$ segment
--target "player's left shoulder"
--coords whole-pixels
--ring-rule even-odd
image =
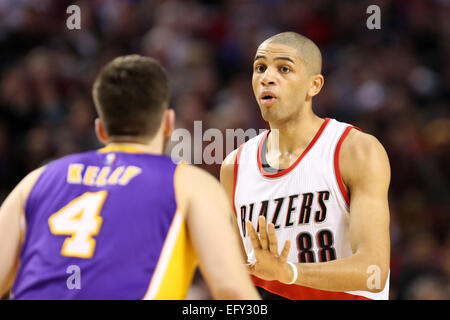
[[[381,142],[374,136],[356,129],[351,129],[348,134],[342,145],[341,150],[342,155],[347,156],[351,160],[356,161],[360,160],[365,162],[369,162],[372,160],[387,160],[388,158],[387,152]]]
[[[21,200],[24,204],[25,203],[28,196],[39,178],[45,170],[46,170],[47,166],[42,166],[32,171],[26,176],[24,177],[17,187],[19,193],[20,193]]]
[[[384,147],[378,139],[374,136],[356,129],[349,130],[349,132],[341,147],[339,158],[341,171],[342,171],[343,177],[351,178],[360,177],[373,177],[382,175],[389,180],[390,174],[390,166],[387,153]]]

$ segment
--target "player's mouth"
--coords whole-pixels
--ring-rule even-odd
[[[260,105],[263,106],[269,107],[270,106],[277,100],[277,98],[273,93],[264,91],[260,96]]]

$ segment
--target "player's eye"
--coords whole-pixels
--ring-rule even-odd
[[[282,73],[286,73],[290,72],[290,68],[287,66],[282,66],[281,68],[280,66],[280,70]]]
[[[267,68],[263,65],[259,64],[255,66],[255,71],[259,73],[263,73],[266,69]]]

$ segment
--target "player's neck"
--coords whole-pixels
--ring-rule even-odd
[[[124,146],[138,150],[146,153],[157,154],[163,154],[164,145],[163,141],[157,136],[150,140],[142,138],[138,138],[130,136],[121,136],[119,137],[113,137],[109,139],[106,144],[106,147]]]
[[[271,132],[268,138],[268,142],[267,151],[276,153],[282,155],[290,154],[298,156],[307,147],[323,123],[324,120],[313,113],[311,108],[306,108],[294,118],[288,121],[281,123],[270,123]]]

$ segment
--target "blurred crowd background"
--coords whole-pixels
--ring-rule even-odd
[[[202,120],[202,129],[266,128],[251,88],[252,64],[256,48],[267,37],[282,31],[296,31],[314,40],[322,51],[325,86],[313,102],[313,109],[320,115],[351,123],[376,136],[386,148],[391,162],[392,176],[390,191],[391,233],[391,299],[450,299],[449,172],[450,115],[449,110],[450,65],[450,0],[386,0],[358,1],[344,0],[286,1],[264,0],[192,1],[85,0],[76,2],[60,0],[0,0],[0,203],[27,172],[49,161],[69,153],[85,151],[100,146],[95,137],[93,122],[96,116],[91,96],[91,85],[99,69],[114,57],[125,54],[138,53],[159,59],[168,70],[173,96],[171,103],[177,114],[177,127],[193,130],[194,120]],[[76,3],[81,9],[81,30],[69,30],[66,26],[66,7]],[[377,4],[381,10],[381,30],[369,30],[366,26],[367,6]],[[189,297],[194,299],[210,297],[198,272]],[[217,177],[220,165],[201,165]]]

